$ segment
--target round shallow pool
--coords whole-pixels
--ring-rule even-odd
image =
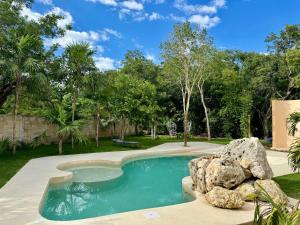
[[[192,197],[183,193],[182,188],[182,178],[189,175],[188,166],[188,162],[195,157],[179,156],[172,157],[160,157],[156,158],[140,159],[126,163],[122,166],[123,174],[114,168],[110,171],[108,167],[103,168],[99,167],[85,167],[73,168],[71,171],[76,175],[72,181],[56,185],[50,185],[45,196],[41,209],[41,214],[48,219],[53,220],[73,220],[100,216],[129,211],[170,205],[193,201]],[[113,179],[109,180],[105,179],[99,181],[99,178],[106,177],[112,175]],[[118,172],[121,176],[113,176]]]

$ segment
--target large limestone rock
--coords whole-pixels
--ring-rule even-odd
[[[240,194],[238,192],[231,190],[226,189],[221,187],[214,187],[211,191],[206,194],[205,195],[206,200],[212,205],[220,208],[231,209],[241,208],[245,203],[242,199]]]
[[[254,181],[250,180],[252,181],[248,181],[241,184],[236,188],[234,190],[238,192],[241,196],[244,201],[252,201],[252,199],[253,198],[249,197],[255,194],[256,194],[256,190],[254,186]]]
[[[232,159],[228,159],[214,158],[207,167],[205,176],[206,186],[207,191],[213,190],[212,189],[216,186],[220,186],[229,189],[238,185],[242,183],[246,178],[246,177],[242,168],[237,162],[238,161],[233,161]]]
[[[193,186],[194,190],[198,191],[202,193],[206,193],[207,192],[206,187],[206,182],[205,177],[206,173],[206,169],[210,163],[216,156],[202,156],[202,157],[194,159],[189,162],[189,165],[190,175],[193,181]]]
[[[190,175],[193,181],[193,189],[199,191],[203,193],[202,189],[203,183],[205,187],[204,180],[202,184],[201,181],[201,180],[205,175],[205,170],[209,161],[207,157],[202,157],[191,160],[189,163],[189,167]],[[200,177],[198,178],[198,169],[199,171],[199,175]],[[198,185],[198,180],[199,178],[199,183]],[[203,174],[203,175],[201,174],[202,172]]]
[[[258,193],[262,191],[263,188],[267,193],[268,193],[275,203],[280,204],[287,204],[288,202],[288,198],[286,194],[281,190],[279,186],[275,181],[271,180],[256,180],[256,181],[254,185],[255,188]],[[259,200],[264,200],[263,198]]]
[[[235,140],[229,143],[220,154],[221,159],[230,159],[237,160],[242,167],[250,171],[254,177],[261,179],[269,179],[273,177],[273,173],[268,163],[265,149],[261,143],[260,143],[258,138],[250,137],[252,138],[247,138]]]

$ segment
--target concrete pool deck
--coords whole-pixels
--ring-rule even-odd
[[[39,207],[49,182],[61,182],[69,179],[73,176],[71,172],[63,171],[56,168],[62,169],[79,165],[121,165],[123,161],[132,158],[155,155],[182,154],[210,154],[217,153],[223,145],[212,144],[201,142],[191,142],[188,147],[183,147],[183,143],[167,143],[145,150],[137,150],[114,152],[92,153],[72,155],[44,157],[31,160],[4,186],[0,190],[0,225],[66,225],[79,225],[83,224],[94,225],[178,225],[222,225],[242,224],[250,221],[253,217],[253,204],[247,203],[241,210],[226,210],[213,207],[206,202],[200,194],[195,201],[174,205],[157,208],[147,209],[85,219],[72,221],[53,221],[43,218],[39,213]],[[292,173],[287,161],[287,153],[270,151],[267,151],[268,160],[276,176]]]

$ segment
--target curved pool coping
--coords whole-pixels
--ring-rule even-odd
[[[207,154],[196,153],[190,152],[169,152],[171,153],[159,154],[152,153],[145,155],[147,154],[142,154],[132,155],[122,158],[121,161],[115,162],[114,164],[110,164],[111,162],[104,160],[105,161],[100,160],[84,161],[86,160],[78,161],[61,163],[56,166],[57,169],[71,174],[61,176],[54,179],[51,177],[49,178],[49,182],[39,205],[39,212],[42,217],[48,220],[52,220],[45,217],[41,214],[42,209],[47,193],[47,191],[50,185],[68,182],[71,182],[73,178],[73,171],[68,170],[84,167],[95,166],[110,168],[116,168],[122,171],[117,176],[113,176],[107,179],[96,182],[103,182],[112,181],[117,179],[124,175],[124,172],[122,168],[125,165],[132,162],[145,159],[157,158],[177,156],[192,156],[199,157]],[[186,191],[187,187],[184,187],[184,183],[182,183],[184,192],[192,196],[193,200],[192,201],[196,200],[196,196],[194,193]],[[86,219],[98,217],[103,217],[101,216],[94,216],[96,217],[83,218]],[[73,220],[69,220],[67,221],[83,220],[81,219],[75,219]],[[171,205],[161,206],[162,207],[166,207]],[[126,212],[131,212],[130,210]],[[112,215],[111,213],[107,215]],[[136,211],[138,210],[133,210]],[[117,214],[119,213],[114,213]]]
[[[194,192],[189,194],[195,195],[196,199],[190,202],[167,206],[156,208],[145,209],[109,215],[78,220],[66,221],[56,221],[48,220],[39,214],[40,205],[46,192],[47,188],[50,183],[63,182],[72,178],[72,172],[60,170],[81,165],[100,165],[119,166],[128,161],[146,157],[154,157],[176,155],[200,155],[217,153],[220,149],[221,145],[212,144],[197,142],[192,142],[188,148],[182,146],[182,143],[168,143],[146,150],[139,150],[116,152],[92,153],[86,154],[59,156],[53,156],[30,160],[4,187],[0,189],[0,208],[2,215],[0,218],[0,224],[39,224],[43,225],[66,224],[74,224],[133,225],[161,225],[165,224],[180,225],[184,224],[195,225],[203,224],[207,225],[224,224],[246,224],[253,219],[253,205],[247,203],[242,209],[236,210],[226,210],[213,207],[206,202],[202,195]],[[183,178],[183,188],[187,192],[190,184],[189,178]],[[283,166],[286,169],[285,160],[283,164],[279,164],[281,173]],[[279,158],[285,158],[287,155],[279,155]]]

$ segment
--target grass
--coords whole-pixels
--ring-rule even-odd
[[[277,177],[273,178],[280,186],[283,191],[290,197],[297,199],[300,199],[300,173],[294,173],[296,174],[291,174]]]
[[[27,146],[19,147],[15,156],[11,155],[11,153],[7,152],[0,154],[0,188],[12,177],[30,160],[36,158],[48,156],[53,156],[58,154],[57,145],[44,145],[34,148]],[[113,144],[110,138],[102,138],[100,141],[100,145],[98,148],[95,143],[96,142],[91,142],[86,145],[79,145],[72,149],[69,143],[64,144],[63,149],[63,155],[76,154],[98,152],[119,151],[130,150],[135,149],[130,147],[125,147],[114,145]],[[131,141],[136,141],[140,142],[139,149],[146,149],[158,145],[169,142],[177,142],[182,141],[175,138],[176,137],[162,136],[157,139],[153,140],[147,136],[134,136],[126,138],[126,140]],[[211,139],[210,143],[225,144],[229,143],[230,139],[219,138]],[[207,141],[207,138],[193,138],[189,141]]]

